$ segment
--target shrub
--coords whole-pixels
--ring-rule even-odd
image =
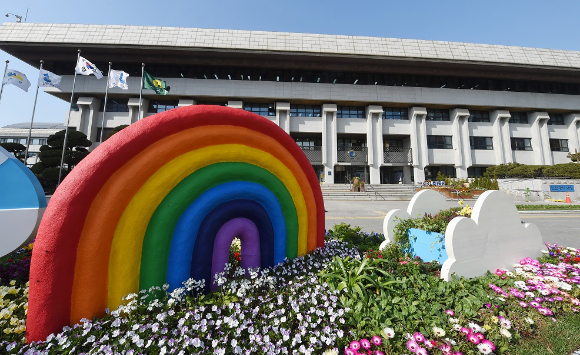
[[[535,178],[539,177],[550,178],[561,178],[563,177],[580,179],[580,164],[571,163],[552,165],[525,165],[517,163],[510,163],[487,168],[484,175],[489,178]]]

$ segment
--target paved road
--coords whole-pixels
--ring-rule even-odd
[[[354,226],[361,226],[365,232],[369,232],[373,231],[382,233],[382,227],[385,214],[392,209],[406,209],[409,201],[326,201],[325,206],[327,211],[326,216],[326,228],[330,229],[336,224],[344,222]],[[574,212],[526,213],[520,213],[522,221],[536,224],[540,230],[544,241],[550,243],[580,248],[580,213]],[[458,206],[456,201],[448,201],[449,207],[453,207]],[[474,201],[468,201],[469,205],[473,205]]]

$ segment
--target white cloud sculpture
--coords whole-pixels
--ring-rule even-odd
[[[445,231],[445,244],[448,256],[442,267],[441,278],[448,281],[454,272],[456,276],[473,277],[484,275],[487,270],[504,269],[512,268],[513,264],[527,257],[537,257],[541,255],[542,243],[542,237],[538,228],[533,224],[526,223],[522,224],[517,210],[514,203],[505,193],[495,190],[483,192],[474,205],[471,218],[457,217],[450,222]]]
[[[447,209],[447,205],[446,198],[438,192],[430,189],[422,190],[415,194],[409,203],[407,210],[396,209],[389,211],[385,217],[383,224],[383,232],[386,240],[380,245],[380,250],[383,250],[390,242],[394,241],[394,228],[399,223],[399,219],[403,220],[411,218],[417,218],[423,216],[425,213],[434,215],[441,210]]]

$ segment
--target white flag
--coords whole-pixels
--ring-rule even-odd
[[[123,71],[119,70],[111,70],[109,75],[108,82],[108,87],[111,88],[115,87],[119,87],[124,90],[128,90],[127,78],[129,77],[129,74]]]
[[[31,86],[31,84],[27,78],[26,75],[18,71],[10,69],[8,69],[3,79],[2,84],[3,85],[8,84],[12,84],[18,87],[27,92],[29,87]]]
[[[94,74],[97,79],[101,79],[103,76],[101,71],[93,64],[89,61],[82,57],[79,57],[76,67],[76,73],[83,75],[89,75]]]
[[[40,87],[54,87],[59,88],[60,82],[62,78],[62,77],[55,74],[49,71],[42,69],[39,76],[38,85]]]

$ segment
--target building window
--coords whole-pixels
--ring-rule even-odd
[[[450,121],[449,110],[445,109],[427,109],[427,113],[426,120],[429,121]]]
[[[321,144],[321,139],[310,137],[295,137],[294,139],[295,141],[302,150],[313,150],[316,148],[314,147],[319,147],[323,144]]]
[[[106,112],[129,112],[128,99],[108,99],[107,101],[107,105]],[[100,104],[100,112],[103,112],[104,100],[102,100]]]
[[[468,122],[490,122],[489,111],[486,111],[470,110],[470,115],[468,119]]]
[[[564,120],[564,115],[562,114],[557,114],[549,113],[550,120],[549,118],[548,123],[548,125],[565,125]]]
[[[471,135],[470,140],[471,149],[478,150],[493,150],[493,146],[492,137],[476,137],[472,136]]]
[[[151,100],[149,103],[148,112],[151,113],[158,113],[170,110],[178,107],[178,101],[164,101]]]
[[[432,180],[436,179],[437,175],[440,173],[445,176],[448,177],[452,178],[456,178],[456,169],[452,166],[428,166],[424,169],[426,181],[427,180]]]
[[[511,146],[512,150],[528,151],[532,151],[531,140],[530,138],[513,138],[512,136],[511,141]]]
[[[528,119],[527,112],[511,112],[511,118],[509,119],[509,123],[522,124],[528,124]]]
[[[470,178],[481,177],[483,177],[485,172],[487,169],[487,167],[469,167],[467,170],[469,179]]]
[[[567,152],[569,151],[568,144],[568,140],[566,139],[550,139],[550,145],[551,151],[556,151]]]
[[[24,145],[26,145],[26,142],[27,138],[13,137],[6,137],[4,138],[0,138],[0,143],[18,143]]]
[[[404,120],[408,120],[408,109],[406,108],[384,108],[382,118],[385,119]]]
[[[427,138],[427,144],[429,149],[452,149],[452,136],[444,136],[432,135],[428,135]]]
[[[196,105],[212,105],[228,107],[228,103],[226,102],[222,102],[204,101],[198,101],[197,100]]]
[[[45,138],[31,138],[31,145],[46,145],[47,143],[47,139]]]
[[[290,107],[290,116],[305,117],[321,117],[321,106],[317,105],[299,105],[291,104]]]
[[[273,103],[269,104],[265,103],[245,103],[244,106],[244,110],[263,116],[276,116],[276,111],[275,107]]]
[[[362,106],[338,106],[337,111],[337,118],[365,118],[365,112],[364,114],[365,108]]]
[[[366,140],[362,139],[339,138],[338,138],[337,141],[338,150],[340,151],[349,150],[353,148],[354,147],[366,147]]]
[[[77,103],[78,99],[78,97],[74,98],[73,98],[71,106],[71,111],[79,111],[79,108]]]

